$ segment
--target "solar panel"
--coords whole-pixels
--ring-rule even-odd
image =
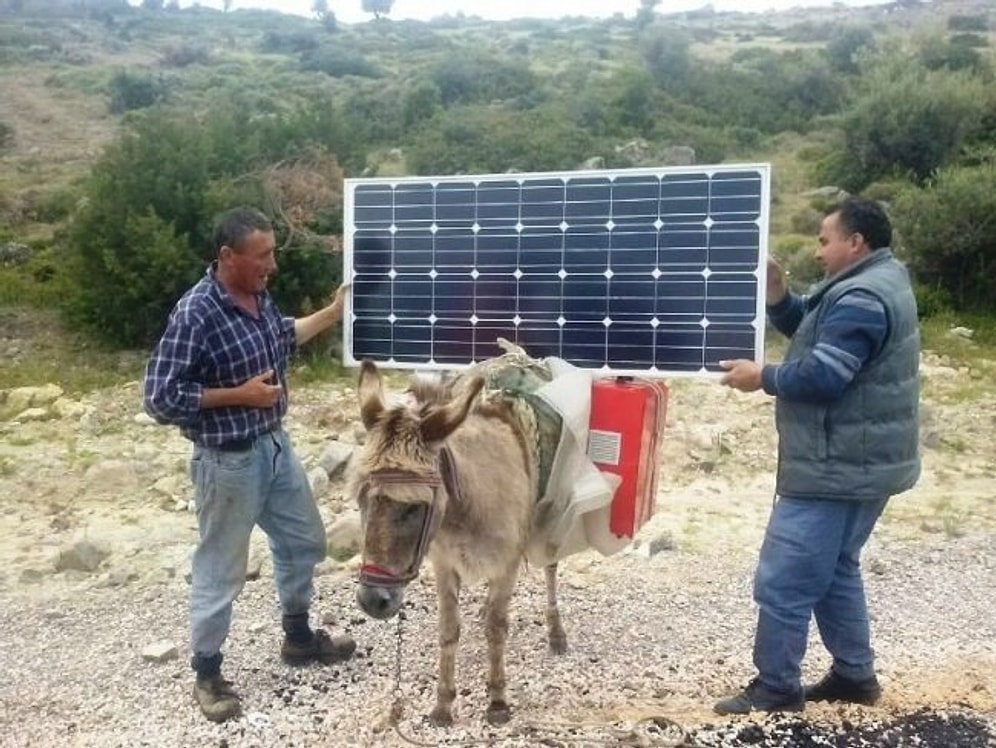
[[[369,359],[392,369],[460,368],[501,353],[495,341],[501,336],[524,347],[534,357],[558,356],[577,366],[623,375],[692,375],[718,371],[718,360],[733,358],[759,359],[763,348],[763,309],[770,170],[766,164],[575,172],[345,180],[345,275],[352,283],[344,333],[346,365]]]

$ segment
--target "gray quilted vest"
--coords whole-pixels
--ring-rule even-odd
[[[874,250],[863,260],[817,286],[807,300],[807,311],[791,341],[785,359],[789,361],[803,357],[814,348],[822,317],[840,296],[857,288],[876,296],[886,309],[888,332],[881,350],[872,356],[837,401],[829,403],[776,402],[776,422],[779,435],[779,462],[776,490],[781,496],[859,500],[884,498],[911,488],[919,477],[919,334],[916,305],[906,268],[896,260],[889,249]]]

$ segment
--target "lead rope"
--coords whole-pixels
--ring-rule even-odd
[[[670,748],[692,748],[696,744],[682,727],[672,720],[662,716],[650,716],[637,721],[630,729],[623,729],[600,723],[574,723],[564,722],[532,723],[525,725],[519,735],[509,735],[510,738],[524,738],[530,741],[543,742],[561,740],[578,741],[583,744],[590,744],[610,746],[628,746]],[[404,698],[401,686],[404,612],[400,610],[397,617],[394,683],[388,723],[403,741],[421,748],[437,748],[441,746],[464,746],[493,744],[493,737],[452,741],[424,742],[408,735],[401,729],[401,721],[404,715]],[[585,738],[577,734],[579,729],[611,729],[617,736],[610,738]],[[644,727],[642,731],[637,728]]]

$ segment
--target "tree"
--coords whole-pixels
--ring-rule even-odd
[[[822,179],[855,193],[876,180],[892,176],[908,177],[922,185],[937,169],[952,162],[962,148],[980,135],[991,101],[986,84],[979,78],[965,72],[930,71],[904,57],[895,56],[883,61],[863,76],[864,89],[842,117],[843,147],[824,163]]]
[[[922,187],[911,186],[897,197],[892,212],[897,233],[908,256],[910,266],[918,285],[926,296],[941,296],[951,300],[957,310],[972,311],[991,310],[996,293],[996,162],[974,167],[954,167],[941,170],[935,179]]]
[[[660,0],[640,0],[640,7],[637,12],[635,18],[636,26],[641,27],[646,26],[654,22],[654,12],[656,7],[660,4]]]
[[[378,19],[383,15],[389,14],[393,4],[393,0],[362,0],[362,8],[364,12],[371,13]]]
[[[325,144],[339,140],[348,148],[341,124],[327,107],[316,104],[299,113],[272,117],[249,117],[244,101],[216,107],[202,122],[159,110],[132,116],[123,135],[104,152],[85,185],[85,201],[68,228],[64,262],[68,290],[62,302],[71,322],[89,327],[118,344],[147,345],[160,333],[170,308],[179,296],[203,271],[211,220],[216,213],[237,204],[254,204],[274,217],[279,245],[290,252],[281,255],[280,270],[270,289],[281,306],[291,314],[315,308],[337,281],[340,272],[325,235],[341,233],[341,168]]]
[[[329,12],[329,8],[327,0],[313,0],[311,10],[316,19],[321,20]]]

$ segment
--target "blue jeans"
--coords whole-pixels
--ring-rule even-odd
[[[307,613],[312,599],[314,567],[326,554],[325,530],[305,472],[285,431],[278,430],[257,438],[249,450],[227,452],[195,445],[190,465],[191,478],[194,484],[200,540],[193,557],[190,602],[191,650],[196,657],[212,657],[218,653],[229,632],[233,602],[244,587],[252,530],[256,524],[266,533],[272,555],[275,580],[283,613],[287,615]]]
[[[771,690],[795,694],[801,687],[801,663],[806,652],[810,618],[815,616],[822,641],[833,658],[833,669],[841,676],[852,679],[864,679],[875,675],[865,594],[860,569],[860,554],[888,500],[860,501],[839,501],[780,497],[774,505],[760,553],[754,584],[754,598],[759,607],[758,622],[754,647],[754,660],[761,682]]]

